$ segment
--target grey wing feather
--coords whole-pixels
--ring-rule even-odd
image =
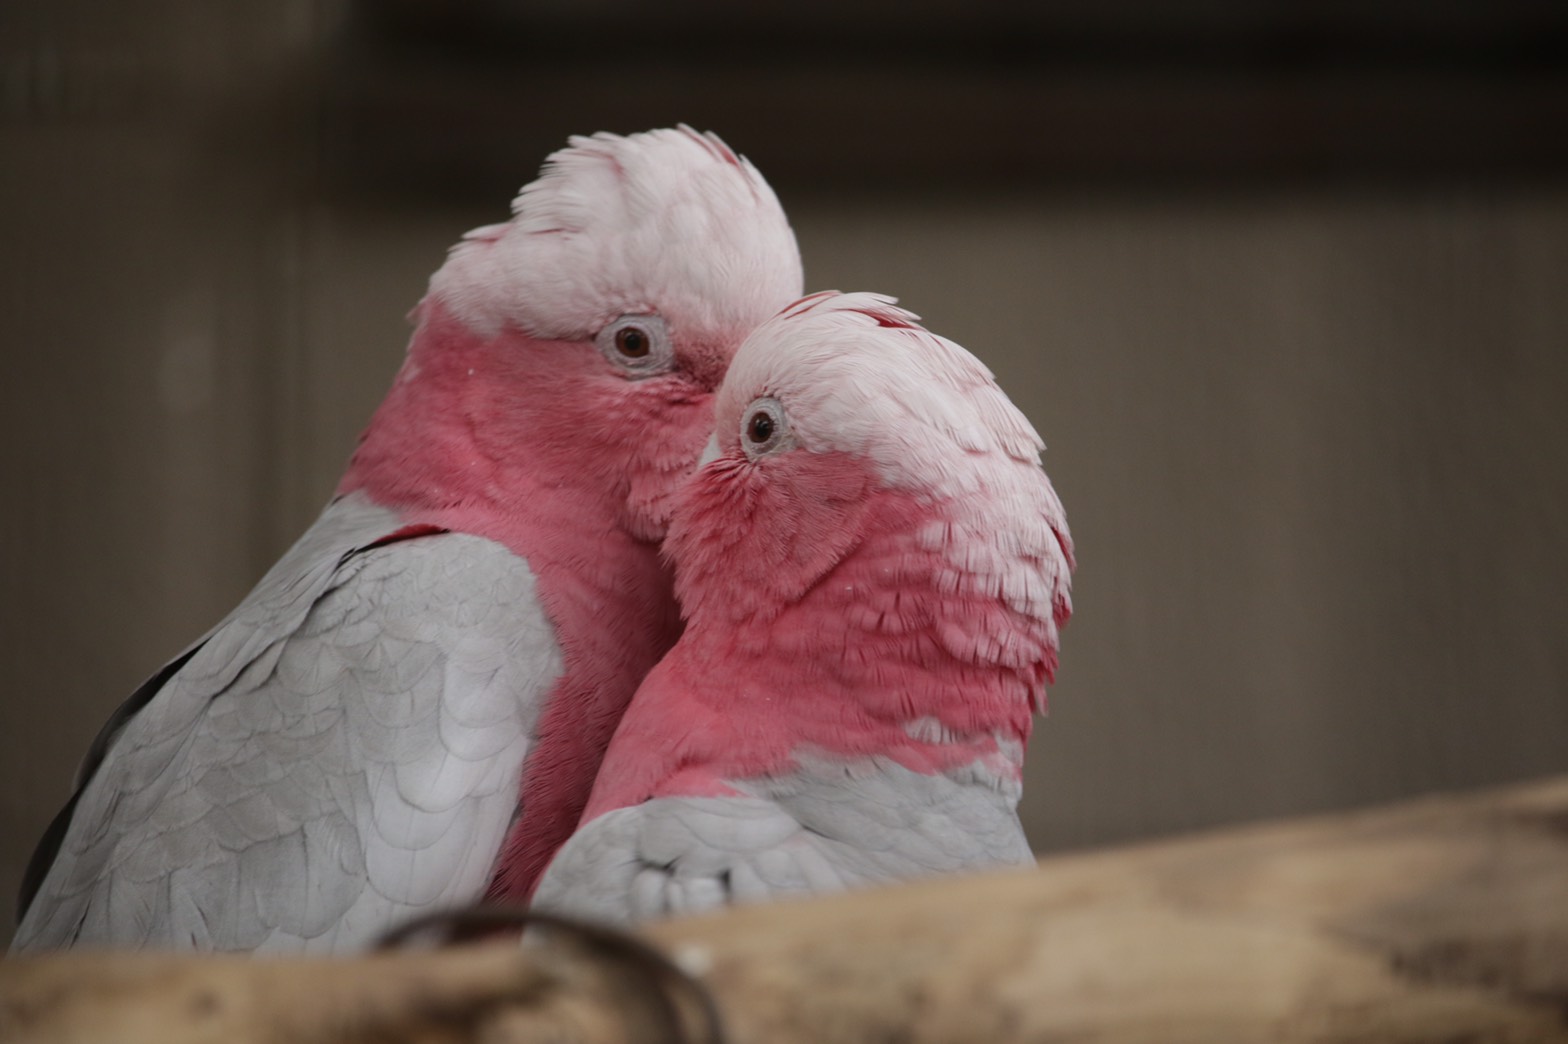
[[[353,495],[338,500],[242,603],[101,738],[100,763],[89,765],[50,862],[12,944],[18,950],[104,945],[238,951],[341,951],[357,947],[402,917],[436,904],[478,898],[516,808],[519,776],[543,698],[561,672],[560,651],[526,563],[492,541],[459,533],[377,544],[400,525],[395,515]]]
[[[1033,858],[1016,815],[1017,784],[985,777],[973,769],[949,775],[923,775],[878,758],[846,769],[842,764],[806,760],[792,776],[733,783],[744,797],[661,798],[604,814],[580,828],[548,867],[533,902],[539,908],[617,924],[711,909],[726,905],[829,892],[942,874],[1030,864]]]

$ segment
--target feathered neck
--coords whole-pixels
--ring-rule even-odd
[[[482,515],[535,514],[549,506],[534,494],[559,487],[573,465],[568,433],[571,397],[550,385],[580,379],[579,371],[592,359],[566,345],[531,339],[511,329],[483,338],[451,315],[441,304],[428,300],[420,305],[419,322],[402,369],[360,439],[338,493],[360,489],[387,506],[409,511],[453,511]],[[585,498],[598,515],[609,509],[608,492]]]
[[[621,726],[588,809],[588,816],[659,794],[724,792],[724,781],[788,772],[797,753],[824,752],[842,758],[883,756],[921,773],[948,772],[980,762],[997,778],[1017,778],[1037,701],[1056,664],[1055,624],[1016,612],[992,586],[962,574],[950,549],[930,537],[945,521],[946,505],[882,486],[870,465],[854,456],[817,454],[787,483],[756,482],[742,462],[715,465],[736,469],[725,481],[694,481],[666,546],[677,562],[677,587],[688,622],[683,638],[644,683]],[[775,465],[798,466],[783,457]]]
[[[425,303],[405,367],[365,434],[339,492],[358,490],[399,511],[406,525],[479,535],[502,544],[527,561],[537,580],[539,598],[563,652],[564,671],[544,701],[521,783],[520,810],[496,863],[491,895],[514,902],[526,899],[544,866],[579,818],[603,752],[637,684],[680,634],[669,572],[648,533],[648,510],[638,510],[638,497],[657,503],[661,482],[639,495],[639,475],[687,466],[696,455],[707,407],[705,398],[641,404],[670,422],[651,439],[635,409],[647,396],[627,398],[626,381],[600,372],[602,359],[587,345],[533,340],[513,331],[480,338],[436,304]],[[638,460],[626,447],[632,438],[649,444]]]

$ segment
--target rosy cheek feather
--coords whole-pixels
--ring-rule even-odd
[[[843,454],[795,453],[754,463],[731,457],[714,463],[684,490],[677,523],[673,525],[666,545],[669,558],[677,563],[677,593],[688,617],[711,612],[715,618],[742,621],[785,609],[800,599],[860,542],[864,516],[870,508],[877,479],[863,462]]]
[[[666,547],[677,563],[678,587],[689,623],[682,640],[638,692],[612,748],[588,815],[663,795],[717,794],[725,781],[785,772],[798,751],[819,750],[846,757],[884,756],[920,773],[938,773],[978,761],[1002,778],[1016,778],[1043,678],[1054,665],[1054,624],[1012,609],[993,580],[956,572],[950,554],[929,534],[947,531],[942,505],[881,487],[869,464],[845,455],[797,453],[753,464],[733,459],[717,462],[689,485]],[[921,720],[939,724],[942,741],[918,737]]]

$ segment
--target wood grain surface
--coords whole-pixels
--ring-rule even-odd
[[[643,934],[713,991],[734,1042],[935,1042],[1568,1041],[1568,776],[1531,784],[1047,860],[1034,872],[943,880],[655,924]],[[678,1039],[632,971],[568,946],[485,944],[339,960],[258,960],[123,954],[73,954],[0,963],[0,1040],[22,1044],[91,1041],[244,1044],[268,1042],[659,1041]]]

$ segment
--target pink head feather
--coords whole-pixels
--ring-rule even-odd
[[[799,301],[754,332],[738,352],[717,398],[716,455],[683,489],[667,543],[688,629],[636,695],[609,752],[587,816],[663,794],[724,794],[727,780],[787,772],[797,753],[887,757],[919,772],[937,772],[979,762],[995,773],[1016,776],[1032,722],[1056,665],[1059,630],[1070,614],[1071,543],[1060,502],[1038,462],[1042,442],[977,358],[918,326],[917,318],[877,294],[819,294]]]
[[[623,137],[606,133],[574,137],[517,196],[509,222],[475,229],[453,248],[415,313],[417,325],[404,367],[363,440],[340,492],[363,487],[389,506],[452,507],[567,487],[606,503],[619,501],[619,524],[645,538],[661,536],[672,488],[694,464],[710,422],[710,398],[742,337],[801,292],[799,251],[778,200],[756,169],[716,137],[684,126]],[[611,323],[624,316],[654,316],[667,332],[673,358],[664,372],[629,376],[593,344]]]

